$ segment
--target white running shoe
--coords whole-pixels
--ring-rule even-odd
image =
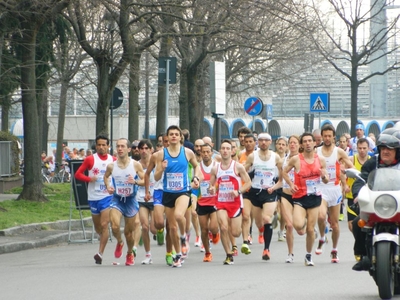
[[[152,259],[151,255],[146,255],[145,259],[140,263],[146,265],[152,264]]]

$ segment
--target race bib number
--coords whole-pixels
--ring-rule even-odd
[[[218,197],[218,201],[221,202],[232,202],[234,201],[234,197],[232,193],[234,190],[234,185],[230,182],[222,182],[219,184]]]
[[[129,196],[131,195],[133,191],[132,192],[132,188],[128,187],[117,187],[116,192],[118,195],[123,196]]]
[[[210,187],[209,181],[203,181],[200,183],[200,187],[201,197],[211,197],[212,195],[208,193],[209,185]]]
[[[329,178],[329,182],[335,182],[336,178],[336,166],[327,166],[327,171]]]
[[[94,185],[94,188],[95,192],[102,193],[107,193],[106,186],[104,183],[104,180],[103,176],[98,176],[96,181]]]
[[[253,183],[252,185],[254,188],[265,189],[269,188],[273,186],[273,181],[274,173],[268,170],[257,170],[254,174]]]
[[[184,181],[183,178],[183,173],[167,173],[166,175],[167,185],[167,189],[169,190],[173,190],[177,191],[178,190],[182,190]]]
[[[289,177],[291,182],[294,182],[294,170],[292,169],[288,174]],[[290,186],[284,179],[283,182],[283,188],[290,188]]]
[[[317,189],[317,185],[319,185],[321,181],[320,182],[320,178],[318,178],[314,179],[306,180],[307,194],[319,195],[320,193],[321,192]]]

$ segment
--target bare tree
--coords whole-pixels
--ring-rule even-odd
[[[81,48],[74,33],[73,33],[69,23],[64,18],[58,18],[56,25],[58,33],[58,38],[54,42],[54,53],[55,58],[53,62],[53,66],[56,72],[56,79],[52,84],[60,84],[59,106],[57,130],[57,137],[56,162],[61,162],[62,160],[64,133],[65,120],[68,90],[74,86],[71,82],[81,68],[82,61],[88,56],[81,53]]]
[[[399,49],[398,43],[393,42],[391,48],[385,47],[390,41],[394,40],[398,32],[396,25],[400,15],[395,16],[388,24],[384,25],[376,32],[371,31],[370,34],[363,34],[363,30],[370,27],[375,22],[382,19],[382,16],[389,7],[385,1],[379,0],[367,1],[367,5],[362,1],[328,0],[336,21],[333,28],[327,21],[333,19],[326,16],[332,16],[332,11],[322,12],[315,1],[313,1],[313,6],[306,9],[312,10],[314,18],[310,19],[311,14],[307,14],[307,24],[311,23],[318,24],[323,35],[313,32],[309,32],[309,37],[313,42],[323,57],[327,61],[340,73],[350,81],[351,89],[351,133],[355,135],[355,128],[358,118],[358,90],[359,86],[376,76],[381,76],[399,68],[399,63],[395,61],[385,66],[380,70],[370,72],[366,75],[360,78],[360,69],[368,67]],[[337,31],[341,26],[345,29],[339,32]],[[300,28],[306,32],[307,26]],[[301,12],[305,15],[308,11]]]

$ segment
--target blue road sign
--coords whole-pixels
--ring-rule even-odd
[[[262,111],[264,106],[263,103],[260,98],[256,97],[251,97],[247,99],[246,98],[244,105],[244,109],[247,114],[251,116],[255,116],[260,114]]]
[[[328,93],[310,93],[310,112],[329,112],[330,108],[330,94]]]

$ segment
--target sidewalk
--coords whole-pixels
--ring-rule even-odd
[[[92,232],[92,222],[90,217],[85,219],[84,220],[86,237],[85,241],[80,220],[71,220],[71,233],[70,238],[68,228],[69,224],[68,220],[64,221],[50,222],[24,225],[16,227],[0,230],[0,255],[3,254],[13,252],[54,245],[62,243],[81,241],[86,242],[91,242]],[[94,241],[97,241],[97,236],[95,233],[94,237]]]

